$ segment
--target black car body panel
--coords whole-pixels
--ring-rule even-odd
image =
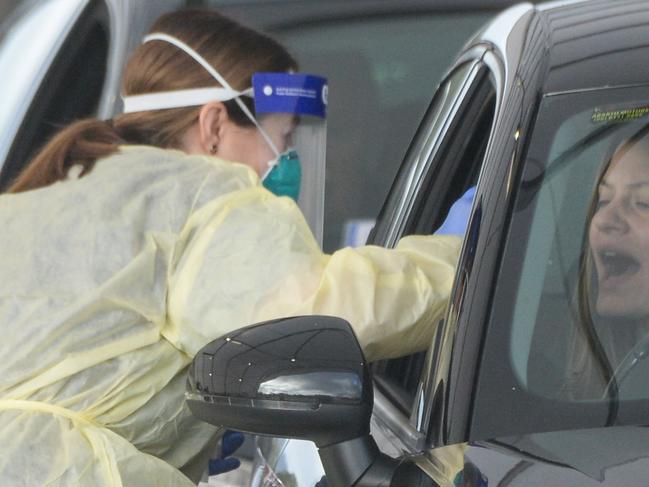
[[[595,0],[581,4],[569,5],[546,11],[540,10],[539,15],[544,17],[548,27],[545,35],[553,47],[549,55],[548,72],[543,89],[544,93],[561,92],[615,86],[633,85],[646,83],[649,78],[649,66],[645,61],[649,53],[649,43],[647,37],[647,25],[649,21],[649,12],[646,8],[646,2],[638,1],[619,1]],[[618,69],[611,69],[614,65]]]
[[[563,431],[525,435],[472,444],[465,450],[465,464],[470,465],[464,485],[481,485],[475,479],[487,480],[488,485],[500,485],[512,487],[520,487],[534,485],[562,485],[574,487],[597,487],[639,486],[646,485],[646,473],[649,466],[649,430],[645,427],[611,427],[605,428]],[[477,472],[472,471],[474,466]]]

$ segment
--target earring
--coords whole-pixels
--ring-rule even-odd
[[[215,154],[217,152],[218,148],[217,144],[212,144],[210,148],[210,152],[213,154]]]

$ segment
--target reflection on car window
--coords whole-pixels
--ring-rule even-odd
[[[565,400],[604,399],[636,399],[649,397],[649,360],[644,359],[649,351],[649,211],[649,99],[610,103],[605,94],[574,94],[548,98],[541,109],[554,114],[555,125],[549,123],[535,146],[547,146],[546,152],[531,150],[517,207],[520,215],[528,215],[529,232],[513,309],[510,351],[514,370],[520,383],[536,394]]]

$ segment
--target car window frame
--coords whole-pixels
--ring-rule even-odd
[[[479,70],[479,63],[485,48],[478,47],[460,58],[451,70],[446,74],[436,90],[432,101],[413,139],[377,220],[376,224],[368,239],[368,243],[377,244],[392,248],[397,244],[398,240],[412,228],[413,213],[417,211],[417,204],[424,178],[421,176],[428,173],[437,157],[439,148],[446,137],[456,114],[461,109],[460,104],[455,104],[445,118],[436,134],[429,133],[433,127],[429,127],[430,122],[429,118],[434,115],[432,111],[438,102],[441,87],[450,80],[456,72],[469,63],[469,70],[456,98],[463,100]]]
[[[420,152],[426,148],[425,144],[417,144],[417,139],[426,135],[428,113],[418,131],[400,170],[400,178],[409,182],[405,186],[396,179],[391,192],[392,197],[384,205],[379,222],[390,227],[385,229],[378,225],[372,241],[394,246],[400,237],[412,233],[430,233],[441,222],[453,199],[448,191],[443,189],[464,164],[446,153],[456,145],[451,141],[464,130],[474,130],[478,126],[462,123],[461,115],[483,99],[475,98],[486,82],[491,84],[496,98],[492,110],[491,127],[485,139],[488,143],[495,124],[503,79],[498,59],[489,54],[488,46],[476,46],[461,56],[440,84],[440,88],[467,63],[471,65],[458,96],[458,104],[448,115],[443,127],[434,138],[432,150],[422,159],[413,148],[418,147]],[[428,433],[429,421],[424,420],[424,414],[430,414],[427,398],[424,394],[432,363],[436,363],[439,346],[432,346],[425,354],[415,398],[409,414],[395,403],[394,395],[387,390],[385,381],[375,373],[375,389],[380,394],[375,406],[375,414],[380,422],[394,433],[411,453],[422,452]],[[434,342],[440,344],[443,327],[439,325]],[[484,168],[486,147],[479,160],[481,172]],[[375,371],[381,364],[374,364]],[[413,181],[417,174],[420,180]],[[397,196],[394,191],[402,191]],[[436,104],[434,98],[431,107]],[[485,62],[485,55],[490,58]]]

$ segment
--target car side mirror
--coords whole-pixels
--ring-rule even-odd
[[[211,342],[199,351],[190,367],[186,395],[189,408],[196,417],[209,423],[255,434],[304,439],[316,442],[330,487],[376,485],[387,480],[388,486],[394,473],[404,465],[382,454],[368,432],[373,404],[373,391],[370,370],[351,327],[344,319],[327,316],[303,316],[270,321],[240,329]]]
[[[241,329],[212,342],[199,351],[189,371],[187,399],[190,408],[195,415],[207,422],[227,426],[233,429],[275,436],[283,436],[309,440],[323,446],[368,434],[373,401],[371,378],[361,350],[348,324],[339,318],[310,316],[277,320]]]

